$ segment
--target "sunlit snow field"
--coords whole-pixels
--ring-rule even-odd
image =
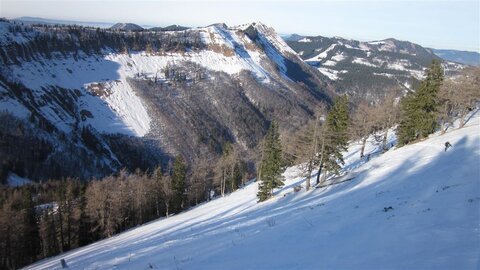
[[[284,173],[286,180],[283,188],[275,193],[275,197],[263,203],[256,203],[257,183],[253,182],[238,191],[223,198],[219,198],[172,217],[161,219],[110,238],[31,265],[26,269],[61,269],[60,259],[65,259],[70,269],[480,269],[480,113],[476,113],[463,129],[451,129],[444,135],[433,134],[428,140],[380,154],[377,145],[370,140],[366,152],[372,155],[368,162],[359,158],[360,145],[353,143],[345,155],[347,163],[344,170],[356,176],[353,180],[332,186],[294,193],[293,187],[305,182],[298,167],[291,167]],[[447,140],[454,146],[445,152],[444,144]]]

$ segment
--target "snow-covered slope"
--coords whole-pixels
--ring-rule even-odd
[[[360,145],[352,144],[345,156],[347,163],[344,170],[356,176],[353,180],[328,187],[294,193],[292,187],[305,184],[298,167],[289,168],[284,174],[286,178],[285,187],[278,191],[273,199],[263,203],[256,203],[257,183],[251,183],[242,189],[226,197],[217,199],[172,217],[155,221],[111,238],[32,265],[25,269],[61,269],[60,259],[64,259],[71,269],[477,269],[480,264],[480,168],[480,116],[478,112],[463,129],[451,130],[442,136],[433,135],[428,139],[413,145],[391,150],[381,155],[377,153],[377,147],[371,140],[367,150],[371,157],[368,162],[358,159]],[[444,152],[444,141],[452,142],[453,147]]]

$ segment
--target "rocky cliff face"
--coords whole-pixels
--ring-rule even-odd
[[[283,132],[292,131],[306,122],[321,103],[329,104],[334,93],[332,86],[318,70],[304,63],[271,28],[259,23],[230,27],[221,24],[180,31],[156,32],[151,31],[123,32],[73,26],[23,26],[3,20],[0,24],[0,105],[7,128],[3,128],[0,150],[3,160],[1,175],[13,173],[36,180],[69,175],[84,178],[103,175],[117,170],[122,167],[148,169],[175,155],[181,154],[190,160],[201,156],[220,154],[225,143],[238,143],[246,153],[255,148],[273,118],[279,122]],[[41,148],[42,157],[23,157],[8,147],[15,145],[28,152],[43,144],[48,146]],[[17,145],[16,140],[28,138],[29,144]],[[20,128],[21,132],[12,127],[12,123]]]

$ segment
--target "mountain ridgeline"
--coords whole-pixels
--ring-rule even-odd
[[[462,64],[480,67],[480,53],[476,52],[464,51],[453,50],[437,49],[431,49],[434,53],[443,59],[446,60]]]
[[[128,24],[117,25],[114,29],[105,29],[66,25],[28,25],[2,20],[0,24],[0,126],[0,154],[2,158],[0,180],[4,183],[11,173],[37,181],[70,176],[85,179],[116,173],[120,168],[150,170],[162,163],[166,165],[173,156],[182,155],[189,162],[199,159],[214,159],[222,154],[225,144],[235,143],[249,162],[255,161],[254,150],[266,132],[271,120],[277,120],[282,135],[294,131],[312,118],[317,107],[323,104],[329,105],[335,93],[331,84],[319,71],[302,61],[272,29],[260,23],[231,27],[221,24],[178,31],[157,31],[124,29]]]
[[[288,45],[306,62],[315,67],[332,81],[338,93],[348,93],[352,100],[361,100],[375,103],[382,99],[390,92],[395,91],[399,93],[413,91],[424,77],[424,73],[433,60],[443,61],[432,50],[407,41],[402,41],[391,38],[379,41],[365,42],[337,37],[330,38],[319,36],[302,36],[294,34],[285,38]],[[446,75],[456,74],[458,70],[464,67],[460,64],[444,61],[442,65]]]

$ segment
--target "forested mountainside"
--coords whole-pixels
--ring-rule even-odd
[[[294,34],[285,38],[288,45],[294,50],[308,63],[316,68],[330,79],[339,93],[347,92],[353,99],[364,100],[371,102],[379,102],[388,92],[396,91],[401,93],[414,90],[424,77],[426,68],[435,60],[442,60],[430,50],[412,42],[396,40],[392,38],[378,41],[365,42],[337,37],[330,38],[321,36],[302,36]],[[464,66],[451,62],[443,61],[443,67],[447,76],[456,74]]]
[[[0,104],[2,120],[0,124],[0,154],[2,158],[0,180],[4,182],[10,173],[36,181],[69,176],[85,179],[107,175],[124,167],[131,171],[152,169],[162,163],[167,163],[173,156],[182,155],[190,162],[195,159],[213,160],[222,153],[226,144],[233,144],[250,163],[256,158],[253,150],[265,133],[270,121],[277,120],[283,134],[293,131],[311,119],[319,106],[330,104],[335,90],[319,71],[303,62],[272,29],[260,23],[231,27],[221,24],[180,31],[127,31],[63,25],[23,25],[3,19],[0,23]]]

